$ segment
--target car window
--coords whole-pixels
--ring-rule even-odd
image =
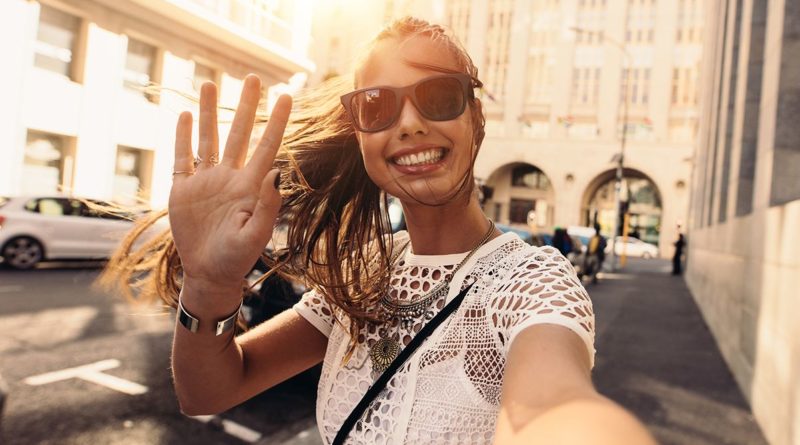
[[[50,198],[39,199],[37,206],[38,212],[41,214],[49,216],[61,216],[65,214],[65,209],[62,202],[59,201],[61,200]]]
[[[79,200],[70,199],[68,200],[64,200],[63,202],[66,211],[68,215],[75,216],[81,216],[82,212],[82,205]]]

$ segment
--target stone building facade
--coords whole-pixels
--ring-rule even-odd
[[[699,150],[695,158],[691,210],[689,222],[687,281],[739,385],[751,404],[754,414],[771,444],[800,444],[800,324],[797,320],[800,308],[800,142],[800,2],[793,0],[712,0],[707,4],[708,24],[702,87],[703,94]]]
[[[174,140],[174,128],[178,113],[195,105],[170,91],[193,94],[204,80],[213,80],[220,86],[220,104],[234,107],[238,103],[241,81],[248,72],[260,74],[266,94],[275,94],[305,80],[303,74],[315,69],[308,55],[311,23],[309,0],[293,1],[165,0],[3,0],[0,4],[0,40],[4,41],[0,79],[4,92],[0,112],[0,195],[65,193],[130,203],[143,201],[157,207],[165,205],[170,186]],[[158,98],[142,88],[153,81],[166,91]],[[221,138],[225,138],[225,125],[221,127]]]
[[[556,226],[589,225],[597,219],[606,235],[611,234],[615,218],[614,189],[615,170],[625,134],[623,199],[630,197],[628,229],[638,232],[641,238],[659,246],[662,256],[670,256],[678,225],[685,222],[689,203],[689,186],[697,127],[698,85],[702,50],[703,0],[666,1],[548,0],[437,0],[429,2],[387,1],[380,8],[377,1],[328,2],[328,11],[315,22],[315,61],[319,67],[311,82],[347,71],[361,43],[365,42],[388,20],[405,15],[417,15],[448,27],[460,39],[475,62],[485,87],[480,96],[487,114],[487,135],[476,165],[476,176],[491,192],[483,210],[498,222],[548,233]],[[359,26],[338,26],[347,20],[347,8],[359,4]]]

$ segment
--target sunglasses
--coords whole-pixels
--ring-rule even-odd
[[[384,130],[395,124],[401,112],[406,97],[410,98],[413,104],[422,116],[431,121],[445,121],[455,119],[463,113],[469,100],[474,99],[473,88],[481,86],[467,74],[444,74],[425,78],[414,84],[399,88],[383,86],[361,89],[341,96],[341,101],[357,130],[370,133]]]

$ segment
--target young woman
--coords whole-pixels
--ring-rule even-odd
[[[398,369],[348,434],[347,443],[369,444],[488,443],[652,443],[649,434],[631,415],[595,391],[589,378],[594,356],[592,305],[568,261],[554,249],[530,247],[512,233],[501,234],[483,214],[474,193],[473,166],[483,138],[484,116],[475,89],[480,87],[475,66],[462,48],[439,27],[408,17],[392,24],[377,37],[352,78],[332,83],[298,99],[290,121],[291,98],[281,96],[253,156],[245,162],[259,99],[260,83],[256,76],[247,77],[220,163],[217,135],[216,86],[206,83],[201,90],[198,157],[194,158],[191,147],[192,114],[182,113],[177,126],[174,181],[168,206],[172,238],[148,249],[158,249],[159,261],[151,278],[152,288],[169,301],[179,293],[179,313],[172,354],[175,387],[183,412],[193,415],[221,412],[322,361],[316,414],[323,441],[330,444],[353,408],[400,351],[459,293],[464,297],[460,305]],[[289,224],[286,260],[275,266],[287,273],[302,274],[313,289],[292,309],[235,338],[230,328],[242,301],[242,280],[267,244],[278,216]],[[401,199],[408,229],[392,236],[384,214],[387,194]],[[127,278],[147,258],[145,254],[119,255],[109,266]]]

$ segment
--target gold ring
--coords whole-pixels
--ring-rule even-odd
[[[193,161],[193,166],[196,170],[200,164],[204,162],[203,159],[198,156],[199,157],[195,157]]]
[[[219,162],[218,153],[214,153],[210,155],[208,161],[210,164],[214,166],[219,164]]]
[[[196,172],[192,171],[173,171],[172,174],[173,177],[180,174],[187,174],[192,175]]]

